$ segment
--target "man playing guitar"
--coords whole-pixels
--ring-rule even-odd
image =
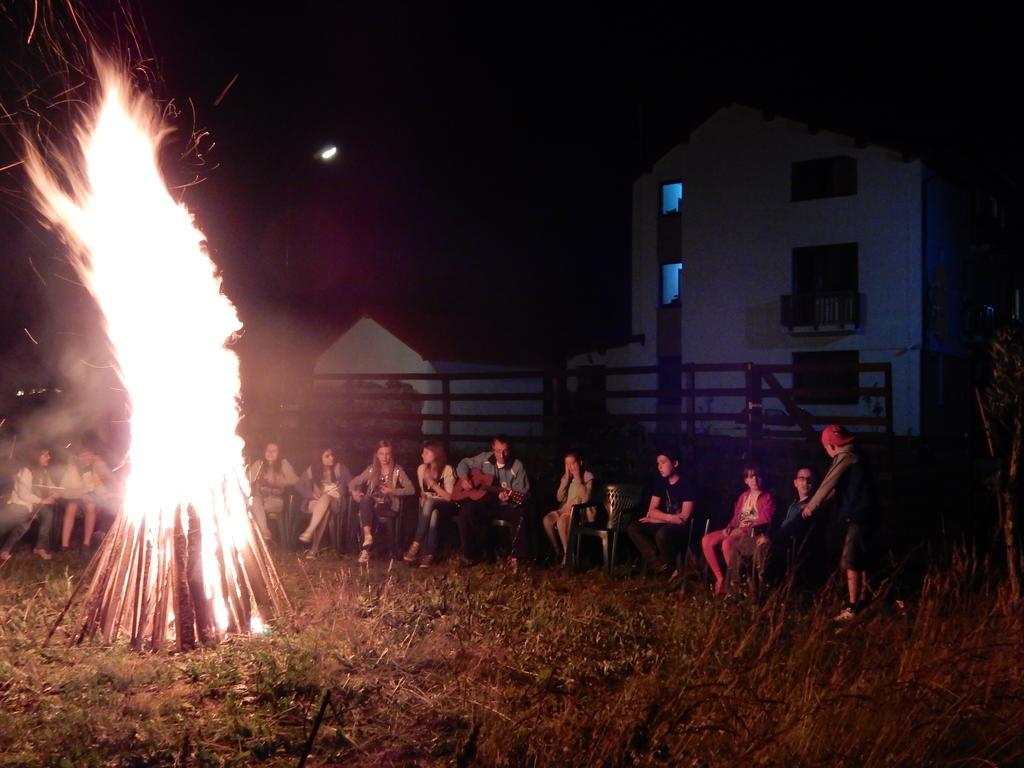
[[[521,461],[512,456],[508,439],[501,435],[493,437],[491,450],[460,460],[456,470],[458,478],[452,499],[460,503],[458,520],[464,560],[470,564],[478,562],[484,549],[481,545],[489,532],[491,521],[496,518],[504,519],[509,525],[512,532],[513,552],[510,562],[514,569],[518,564],[518,560],[529,558],[529,539],[524,505],[530,490],[529,481]]]

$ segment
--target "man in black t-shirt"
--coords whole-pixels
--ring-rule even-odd
[[[675,454],[669,451],[663,451],[656,456],[659,478],[655,485],[646,515],[630,524],[627,533],[645,561],[649,563],[659,575],[668,575],[672,571],[677,555],[686,544],[687,530],[694,511],[695,490],[691,481],[683,478],[679,471],[679,461]]]

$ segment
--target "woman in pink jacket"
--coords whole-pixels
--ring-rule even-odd
[[[721,594],[725,588],[724,564],[732,563],[734,554],[747,537],[753,542],[757,535],[768,532],[776,512],[776,505],[771,493],[763,488],[763,477],[757,465],[749,465],[744,468],[744,482],[748,488],[737,499],[732,518],[725,529],[711,532],[702,538],[702,548],[706,559],[715,578],[714,594]]]

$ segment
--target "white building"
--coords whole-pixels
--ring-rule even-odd
[[[347,377],[355,375],[372,386],[400,382],[408,385],[419,394],[431,396],[452,395],[449,416],[450,436],[457,441],[462,437],[485,441],[490,434],[503,433],[517,436],[538,435],[543,431],[544,406],[541,398],[523,400],[523,396],[540,395],[545,391],[543,377],[509,378],[500,374],[526,371],[523,367],[496,363],[472,354],[474,343],[467,343],[465,347],[451,343],[449,335],[434,341],[422,326],[399,328],[398,321],[363,315],[344,331],[314,360],[313,395],[329,399],[336,393],[350,393],[353,381]],[[433,399],[410,405],[411,413],[438,417],[444,409],[440,400]],[[422,420],[422,434],[442,435],[444,427],[439,419]],[[507,401],[499,399],[503,394],[513,398]],[[485,420],[497,414],[498,421]]]
[[[632,332],[644,336],[644,343],[571,359],[568,364],[641,365],[737,362],[828,365],[891,363],[893,378],[893,431],[898,435],[917,435],[950,424],[949,414],[963,411],[969,373],[965,305],[969,293],[985,293],[965,267],[979,220],[1002,220],[994,199],[982,199],[972,188],[952,183],[921,161],[892,150],[736,105],[717,111],[634,183],[632,266]],[[826,403],[801,404],[810,414],[877,414],[877,398],[851,394]],[[798,382],[780,374],[783,386],[878,387],[881,374],[813,375]],[[665,412],[667,403],[651,398],[608,400],[612,412]],[[736,413],[745,407],[744,397],[697,398],[697,412]],[[698,376],[698,388],[743,386],[735,373]],[[646,389],[666,389],[673,382],[651,376],[619,383]],[[730,433],[740,428],[726,421],[705,423],[703,431]]]

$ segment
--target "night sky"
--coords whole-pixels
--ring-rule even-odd
[[[978,40],[926,38],[895,29],[743,40],[716,27],[703,28],[663,15],[660,6],[627,15],[558,13],[537,6],[438,8],[427,3],[292,3],[255,13],[248,4],[188,2],[137,4],[134,17],[140,40],[159,77],[156,96],[184,107],[164,160],[172,180],[203,179],[184,194],[210,239],[226,285],[250,331],[248,354],[267,359],[286,347],[308,357],[363,310],[378,308],[409,336],[443,338],[450,345],[478,343],[467,325],[513,336],[517,361],[525,350],[539,361],[566,348],[580,348],[629,335],[631,180],[719,106],[737,100],[954,163],[966,157],[1012,184],[1023,165],[1015,124],[1015,68],[1009,46],[990,40],[986,51],[965,56]],[[92,318],[81,291],[51,276],[63,270],[58,250],[35,228],[16,169],[0,174],[0,251],[6,267],[0,340],[5,387],[16,377],[52,378],[69,330]],[[8,106],[31,81],[40,50],[25,45],[25,9],[5,9],[3,100]],[[180,155],[193,125],[208,132],[197,154]],[[17,141],[8,126],[0,167],[17,158]],[[332,164],[321,163],[314,153],[330,142],[342,151]],[[96,10],[101,36],[109,36],[114,10]]]

